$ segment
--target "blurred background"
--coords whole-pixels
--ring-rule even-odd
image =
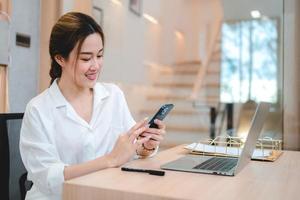
[[[103,70],[99,81],[117,83],[125,93],[131,112],[136,120],[153,115],[163,103],[174,103],[175,107],[166,119],[168,133],[162,145],[162,149],[195,141],[211,139],[219,135],[227,135],[246,137],[257,103],[264,101],[272,103],[269,116],[262,133],[261,137],[269,137],[283,140],[284,149],[300,150],[300,82],[298,76],[300,72],[300,33],[300,2],[296,0],[152,0],[55,0],[48,1],[35,0],[0,0],[0,112],[23,112],[28,101],[49,86],[50,80],[48,74],[50,67],[50,58],[48,52],[49,38],[52,27],[61,14],[71,11],[79,11],[91,15],[103,27],[106,39]]]

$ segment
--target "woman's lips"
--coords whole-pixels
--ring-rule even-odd
[[[97,77],[97,73],[92,73],[94,74],[86,74],[86,76],[88,79],[94,81],[92,80],[96,80]]]

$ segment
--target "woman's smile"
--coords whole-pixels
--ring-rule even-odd
[[[87,78],[88,79],[92,81],[96,80],[97,78],[98,72],[94,72],[92,73],[86,73],[85,75]]]

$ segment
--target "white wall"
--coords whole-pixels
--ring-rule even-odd
[[[143,12],[149,14],[158,20],[159,24],[153,24],[143,18],[132,13],[128,8],[129,0],[121,0],[121,5],[117,5],[109,0],[93,0],[92,4],[103,10],[103,27],[106,39],[105,47],[104,66],[100,81],[125,83],[128,84],[147,84],[147,70],[144,65],[144,61],[156,63],[171,65],[176,62],[190,60],[200,60],[200,47],[202,48],[202,52],[206,52],[203,49],[207,47],[207,32],[214,20],[219,17],[214,14],[215,7],[210,5],[211,3],[204,0],[196,1],[174,0],[166,0],[162,1],[158,0],[143,1]],[[87,8],[91,5],[90,0],[83,5],[79,0],[64,0],[61,7],[63,12],[74,10],[80,10],[89,14],[92,12]],[[180,31],[184,34],[184,39],[178,40],[175,35],[175,29]],[[200,34],[205,35],[200,42]],[[203,3],[208,4],[203,7]]]
[[[300,38],[299,34],[300,30],[300,2],[297,0],[286,0],[284,5],[285,7],[284,30],[284,92],[283,96],[284,100],[284,145],[285,149],[296,150],[300,150],[300,81],[299,77],[300,73],[300,50],[299,46],[300,42]]]
[[[204,0],[191,1],[181,0],[163,0],[162,3],[162,26],[161,55],[161,61],[163,64],[170,65],[174,63],[174,60],[180,61],[180,59],[176,59],[177,55],[176,54],[176,37],[174,33],[175,30],[178,30],[183,33],[184,39],[184,43],[183,47],[184,49],[183,54],[181,61],[189,61],[200,60],[204,59],[207,49],[209,41],[210,40],[209,35],[213,32],[213,28],[216,21],[221,20],[222,16],[222,10],[220,10],[220,0],[212,0],[208,1]]]
[[[11,17],[12,21],[11,34],[11,64],[8,69],[9,77],[8,75],[9,89],[9,100],[10,112],[24,112],[25,108],[27,104],[30,99],[37,95],[38,91],[39,66],[39,62],[40,34],[39,35],[40,28],[40,0],[27,0],[25,4],[23,0],[12,0],[12,4]],[[16,40],[16,33],[20,33],[25,34],[30,36],[31,40],[30,48],[21,47],[16,45],[15,38]]]
[[[144,58],[144,19],[130,12],[128,8],[128,1],[121,1],[122,5],[117,5],[109,1],[99,1],[94,0],[94,4],[103,10],[104,21],[103,27],[105,35],[105,43],[103,71],[100,80],[108,82],[123,82],[131,84],[138,84],[144,82],[145,76],[143,64]]]
[[[154,24],[146,20],[144,20],[144,46],[145,44],[144,51],[144,60],[148,62],[156,63],[160,63],[161,45],[161,38],[163,33],[162,30],[162,23],[161,25],[162,17],[163,13],[161,7],[161,0],[155,0],[147,1],[147,0],[143,2],[143,7],[144,13],[145,13],[151,16],[158,20],[159,24]]]

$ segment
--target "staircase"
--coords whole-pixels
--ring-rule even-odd
[[[139,118],[143,118],[145,116],[152,116],[162,104],[168,103],[172,103],[176,106],[174,108],[165,120],[167,127],[167,134],[161,145],[162,148],[168,148],[185,143],[190,143],[195,141],[204,140],[209,138],[209,129],[210,123],[209,106],[216,106],[219,101],[220,85],[220,52],[216,51],[210,64],[205,77],[204,84],[198,98],[197,103],[198,106],[195,107],[195,102],[190,97],[198,71],[201,66],[200,61],[194,61],[177,63],[172,66],[158,66],[150,68],[151,74],[151,87],[153,88],[150,93],[146,95],[144,102],[145,107],[139,110]]]

